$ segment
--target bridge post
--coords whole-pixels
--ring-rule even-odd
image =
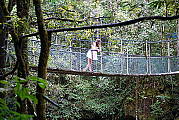
[[[128,69],[129,65],[129,60],[128,49],[128,45],[127,48],[127,65],[126,63],[127,67],[126,70],[127,68],[127,74],[129,74],[129,67]]]
[[[168,49],[167,47],[168,51],[168,72],[170,73],[171,72],[170,61],[171,57],[170,59],[170,42],[168,40],[167,45]]]
[[[145,50],[146,54],[145,52],[146,58],[146,63],[147,61],[146,65],[147,63],[146,70],[148,75],[149,71],[149,65],[148,52],[148,45],[146,40],[145,46]]]
[[[79,52],[80,56],[79,65],[79,71],[82,71],[82,56],[81,58],[82,54],[82,48],[80,48],[80,54]],[[81,40],[80,42],[80,47],[82,46]]]

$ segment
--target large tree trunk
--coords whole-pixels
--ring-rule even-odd
[[[23,65],[19,64],[18,69],[18,77],[20,77],[26,79],[26,78],[28,74],[28,60],[27,43],[27,38],[21,38],[17,38],[16,41],[14,41],[15,44],[13,45],[17,45],[14,47],[19,47],[19,51],[15,51],[17,52],[21,55],[18,55],[21,57],[21,64],[23,61]],[[28,15],[30,2],[29,0],[18,0],[16,1],[17,9],[17,14],[20,19],[21,17],[21,20],[25,23],[29,22],[28,21],[28,19],[29,13]],[[20,100],[22,99],[18,97],[17,100],[20,104],[20,105],[21,106],[17,107],[17,111],[21,113],[27,113],[27,102],[26,98],[25,100]],[[24,32],[25,34],[26,29],[23,24],[17,28],[19,33],[17,34],[21,36],[23,35]],[[25,83],[24,82],[23,87],[26,87],[27,83]],[[20,61],[18,61],[19,62],[20,64]],[[17,40],[18,39],[18,42]]]
[[[1,80],[5,79],[3,77],[4,69],[3,69],[5,66],[5,62],[6,54],[5,49],[6,51],[6,41],[5,43],[6,37],[6,28],[4,27],[5,25],[4,24],[0,24],[0,80]],[[0,17],[1,15],[1,10],[0,12]],[[2,19],[1,17],[0,19]]]
[[[17,14],[20,19],[21,17],[21,19],[24,23],[28,23],[28,21],[29,13],[28,15],[29,10],[30,0],[17,0]],[[18,68],[18,76],[23,78],[27,78],[26,77],[28,73],[28,59],[27,44],[27,38],[20,38],[20,43],[21,43],[20,45],[22,46],[20,46],[22,53],[23,60],[25,61],[25,68],[27,73],[25,74],[22,73],[22,69],[23,69],[20,65]],[[22,36],[23,34],[23,32],[24,34],[26,30],[25,26],[22,25],[22,26],[18,28],[19,33],[21,33],[18,35]]]
[[[40,36],[41,46],[41,50],[39,59],[38,70],[38,77],[45,79],[46,79],[47,67],[47,63],[49,55],[50,45],[51,40],[49,39],[48,34],[45,28],[43,18],[41,7],[41,3],[40,0],[33,0],[33,2],[35,6],[35,10],[37,18],[38,27]],[[42,88],[37,84],[37,92],[36,96],[38,100],[38,103],[36,107],[37,116],[38,120],[45,120],[46,118],[45,114],[46,108],[46,102],[44,98],[43,99],[44,92],[45,94],[45,90],[46,89]]]
[[[4,80],[6,78],[3,77],[5,64],[5,60],[6,56],[5,47],[6,46],[5,42],[6,38],[6,34],[4,33],[7,33],[3,31],[6,31],[3,26],[4,26],[4,24],[0,24],[0,80]],[[0,94],[0,98],[4,98],[5,94]],[[4,85],[0,83],[0,88],[3,87],[4,87]],[[0,17],[2,14],[1,9],[0,11]],[[2,19],[1,16],[0,19]]]
[[[5,2],[4,0],[0,0],[0,80],[4,80],[5,78],[4,79],[3,75],[5,71],[4,70],[6,62],[5,60],[6,56],[6,47],[7,31],[7,27],[5,23],[6,23],[8,14],[8,10],[6,9]],[[2,98],[5,96],[2,94],[1,93],[0,98]],[[1,85],[0,83],[0,87],[3,87],[2,83]]]

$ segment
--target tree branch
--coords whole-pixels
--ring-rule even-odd
[[[50,32],[57,32],[72,31],[82,30],[89,29],[96,29],[103,28],[114,27],[121,26],[125,26],[137,23],[142,22],[146,20],[159,20],[163,21],[170,20],[178,19],[179,17],[179,15],[174,16],[167,17],[159,16],[155,16],[143,17],[131,20],[118,23],[104,24],[99,25],[87,26],[82,27],[70,28],[55,29],[51,29],[47,31]],[[30,37],[35,36],[39,34],[39,32],[35,32],[37,33],[33,33],[28,35],[21,36],[22,38],[26,37]]]
[[[59,108],[61,107],[56,103],[50,99],[46,96],[43,95],[44,99],[46,100],[53,105]]]

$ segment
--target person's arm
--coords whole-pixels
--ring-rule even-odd
[[[91,47],[93,49],[97,48],[96,47],[96,43],[94,42],[92,42]]]
[[[101,42],[99,44],[99,51],[97,52],[101,52],[102,51]]]

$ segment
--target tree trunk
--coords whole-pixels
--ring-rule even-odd
[[[7,17],[5,16],[8,16],[8,10],[6,9],[5,2],[4,0],[0,0],[0,80],[4,80],[5,78],[4,79],[3,75],[5,71],[4,70],[6,62],[5,60],[6,56],[6,46],[7,32],[7,28],[6,24],[3,24],[7,21]],[[2,98],[5,96],[2,94],[1,93],[0,98]],[[5,85],[1,84],[0,83],[0,87],[2,87]]]
[[[20,38],[19,41],[19,45],[21,52],[22,59],[24,64],[23,66],[19,65],[18,68],[18,77],[22,77],[22,78],[26,79],[26,78],[28,74],[28,59],[27,44],[28,46],[27,38]],[[18,0],[16,1],[17,7],[17,14],[20,19],[21,17],[21,20],[25,23],[29,22],[28,21],[29,14],[27,13],[29,13],[29,9],[30,1],[28,0]],[[27,107],[25,106],[28,106],[27,101],[28,100],[21,100],[19,97],[18,100],[19,104],[20,102],[20,107],[18,107],[17,111],[21,113],[27,113]],[[26,28],[28,26],[21,25],[23,26],[18,27],[19,35],[22,36],[24,32],[25,34]],[[22,85],[24,86],[22,87],[26,87],[27,83],[26,83]],[[31,114],[33,114],[32,112]]]
[[[6,52],[5,53],[6,45],[6,41],[5,43],[6,37],[6,28],[4,27],[5,25],[4,24],[0,24],[0,80],[3,80],[5,78],[2,78],[4,71],[3,67],[4,68],[5,68],[5,64]],[[1,10],[0,12],[0,17],[1,15]],[[1,17],[0,19],[2,19]]]
[[[4,32],[5,30],[3,26],[4,26],[4,24],[0,24],[0,80],[4,80],[6,78],[3,77],[5,65],[5,60],[6,56],[5,47],[6,46],[5,42],[6,38],[6,34],[5,33],[7,32]],[[4,98],[5,94],[0,94],[0,98]],[[5,86],[2,84],[0,84],[0,88],[3,88]],[[1,17],[1,12],[2,13],[0,10],[0,15]],[[0,20],[1,19],[3,18],[0,18]]]
[[[19,68],[18,66],[18,73],[21,73],[17,75],[20,77],[25,78],[26,78],[27,73],[25,65],[25,62],[22,55],[22,51],[20,45],[21,43],[18,36],[14,30],[13,28],[10,32],[10,33],[12,37],[12,39],[14,43],[15,51],[17,59],[18,65],[21,67]],[[23,114],[27,113],[26,103],[25,100],[21,100],[21,99],[18,95],[17,97],[17,101],[18,101],[20,105],[19,108],[17,105],[17,112],[21,113],[25,113]]]
[[[17,0],[17,14],[20,19],[21,17],[21,19],[24,23],[28,23],[28,21],[29,13],[28,15],[29,10],[30,0]],[[26,72],[28,72],[28,59],[27,44],[28,46],[27,42],[27,38],[21,38],[19,39],[20,47],[22,55],[25,65]],[[23,78],[27,78],[26,77],[28,73],[24,74],[22,72],[24,68],[23,69],[20,65],[18,68],[18,76]],[[28,26],[23,26],[22,24],[22,26],[18,28],[18,30],[20,34],[20,36],[24,35],[22,34],[26,32],[23,31],[26,31],[26,28],[24,28]]]
[[[49,55],[50,45],[50,41],[51,43],[50,37],[48,37],[48,34],[45,28],[43,18],[41,7],[41,3],[40,0],[33,0],[33,2],[35,6],[35,11],[37,18],[38,28],[40,36],[41,45],[41,49],[40,54],[38,68],[38,77],[45,79],[46,79],[47,67],[47,63]],[[44,92],[45,94],[45,89],[40,87],[37,83],[37,92],[36,96],[38,100],[38,103],[36,107],[37,116],[38,120],[46,120],[45,112],[46,110],[46,102],[44,98],[43,99]]]

